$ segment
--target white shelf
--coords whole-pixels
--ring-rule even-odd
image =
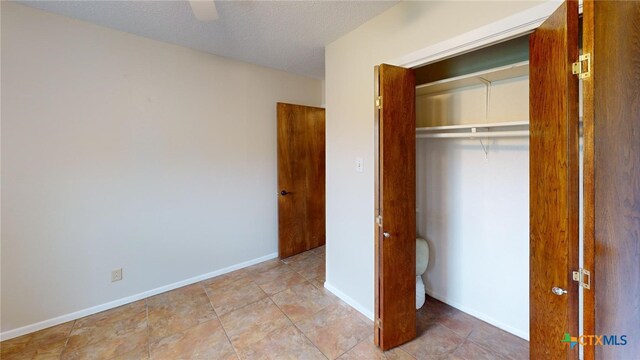
[[[419,96],[437,93],[473,86],[486,85],[487,82],[492,82],[525,76],[529,75],[529,61],[522,62],[501,67],[441,80],[416,86],[416,95]]]
[[[525,77],[529,75],[529,61],[518,63],[477,72],[417,86],[416,95],[421,96],[434,94],[476,86],[486,86],[486,109],[485,118],[489,118],[488,108],[490,103],[491,84],[498,81]],[[500,137],[529,137],[529,124],[528,120],[518,121],[452,125],[421,127],[416,129],[416,138],[479,138],[477,139]]]
[[[470,139],[481,138],[487,138],[510,137],[529,137],[529,130],[520,130],[516,131],[480,132],[471,132],[449,133],[434,133],[420,134],[416,135],[416,138],[466,138]]]

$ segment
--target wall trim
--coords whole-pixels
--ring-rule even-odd
[[[324,287],[325,288],[343,301],[368,318],[372,321],[374,321],[374,314],[361,304],[346,294],[329,283],[325,280]]]
[[[542,24],[560,5],[563,1],[555,0],[550,0],[539,5],[470,31],[400,57],[390,62],[390,64],[410,68],[427,64],[471,51],[520,36],[531,32]]]
[[[459,310],[474,317],[479,319],[503,330],[519,337],[529,342],[529,331],[523,331],[514,327],[508,325],[492,317],[467,306],[461,304],[450,300],[445,296],[440,295],[429,289],[426,289],[426,294],[430,296]]]
[[[180,281],[136,294],[99,305],[49,319],[0,333],[0,341],[3,341],[44,329],[70,321],[74,320],[124,305],[165,292],[189,285],[217,276],[227,273],[278,257],[276,252],[211,272],[193,277]]]

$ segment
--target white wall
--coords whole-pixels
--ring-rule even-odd
[[[276,101],[282,101],[319,106],[322,101],[322,81],[245,64],[61,17],[2,1],[2,157],[1,328],[3,332],[126,297],[277,252],[276,145]],[[110,271],[122,266],[125,280],[111,284]]]
[[[430,262],[427,271],[423,276],[428,294],[477,317],[524,338],[529,339],[529,148],[528,137],[483,139],[486,155],[479,140],[457,139],[417,139],[417,234],[428,241],[430,248]],[[486,118],[486,89],[482,86],[418,97],[418,102],[432,106],[418,107],[417,117],[422,123],[443,125],[528,120],[529,81],[528,76],[492,83],[488,117]]]
[[[327,195],[327,287],[340,295],[368,316],[373,316],[374,296],[374,188],[373,167],[374,143],[373,69],[374,65],[397,58],[506,17],[539,4],[532,2],[448,2],[444,1],[412,2],[406,1],[399,4],[326,47],[326,77]],[[355,173],[354,164],[355,157],[365,158],[365,173]]]
[[[528,139],[515,138],[511,139],[493,139],[485,143],[489,148],[487,160],[478,140],[444,139],[422,139],[418,141],[417,159],[418,163],[419,225],[418,234],[428,241],[430,249],[430,262],[427,272],[423,276],[427,293],[470,314],[524,338],[528,340],[529,330],[529,153]]]

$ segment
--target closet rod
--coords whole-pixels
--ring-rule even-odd
[[[529,126],[529,120],[523,121],[501,122],[478,124],[479,123],[473,124],[447,125],[440,126],[418,127],[417,126],[416,131],[420,132],[431,131],[456,130],[469,130],[475,128],[485,129],[492,128],[510,127],[521,126]]]
[[[420,134],[416,135],[416,138],[485,138],[508,137],[529,137],[529,130],[521,130],[519,131],[506,131],[492,132],[458,133],[434,133]]]

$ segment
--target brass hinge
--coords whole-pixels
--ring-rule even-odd
[[[378,109],[381,109],[382,107],[382,97],[380,96],[378,96],[375,101],[375,104]]]
[[[381,329],[382,329],[382,323],[381,318],[380,320],[379,318],[375,320],[374,324],[376,328]]]
[[[589,271],[585,269],[581,268],[577,271],[573,271],[573,280],[579,282],[579,286],[580,286],[586,289],[590,289],[590,277],[591,279],[590,271]]]
[[[376,218],[376,222],[379,227],[382,227],[382,216],[380,215],[379,214]]]
[[[579,56],[579,61],[572,64],[572,74],[577,75],[579,79],[585,79],[590,77],[591,59],[590,52]]]

